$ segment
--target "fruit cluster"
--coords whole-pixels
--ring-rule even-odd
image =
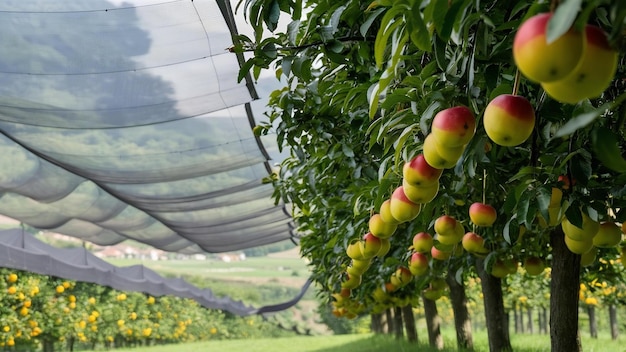
[[[573,27],[554,41],[548,42],[547,37],[549,20],[553,17],[552,13],[541,13],[530,18],[523,23],[515,35],[513,46],[513,56],[518,69],[529,79],[535,82],[539,82],[548,95],[560,102],[574,104],[584,99],[598,97],[606,90],[615,75],[619,54],[610,47],[606,33],[599,27],[587,24],[583,30],[579,30]]]

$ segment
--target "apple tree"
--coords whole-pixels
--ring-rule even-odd
[[[505,326],[502,281],[515,274],[520,263],[530,272],[550,266],[550,331],[553,351],[571,351],[581,348],[577,336],[581,256],[595,247],[606,248],[607,255],[616,255],[615,224],[625,222],[626,161],[623,157],[626,86],[623,51],[626,3],[605,0],[515,1],[424,0],[317,2],[251,0],[239,3],[256,33],[253,38],[239,36],[234,51],[254,53],[242,67],[240,78],[250,70],[257,77],[262,69],[272,69],[287,84],[271,94],[266,123],[259,128],[262,134],[274,133],[280,146],[290,150],[291,155],[282,162],[280,172],[272,178],[278,197],[293,205],[294,218],[304,236],[301,243],[302,254],[311,260],[313,276],[327,298],[342,302],[338,313],[351,317],[365,312],[378,313],[389,307],[413,304],[420,293],[435,299],[446,291],[438,284],[447,276],[461,283],[480,275],[483,290],[490,347],[494,352],[512,349]],[[412,239],[418,232],[430,232],[435,236],[431,250],[423,253],[428,264],[422,272],[412,262],[416,250]],[[426,184],[414,180],[404,165],[419,164],[418,157],[440,173],[416,166],[413,172],[427,178]],[[277,27],[282,15],[292,18],[284,30]],[[405,267],[419,274],[405,277]]]

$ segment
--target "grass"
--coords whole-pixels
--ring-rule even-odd
[[[419,331],[421,343],[417,345],[410,343],[405,340],[397,340],[390,336],[385,336],[366,334],[319,336],[312,337],[306,336],[266,339],[242,340],[222,340],[183,344],[131,348],[127,349],[115,349],[116,352],[168,352],[191,351],[236,351],[257,352],[275,351],[296,352],[373,352],[384,351],[405,352],[414,351],[433,352],[438,351],[427,346],[427,337],[423,331]],[[513,350],[521,352],[550,352],[550,341],[548,335],[512,335]],[[612,341],[608,335],[601,335],[599,339],[591,339],[583,335],[582,338],[583,350],[590,352],[613,351],[626,351],[622,340]],[[485,352],[489,351],[486,332],[481,331],[474,334],[475,352]],[[454,339],[453,331],[447,329],[444,333],[445,348],[442,352],[457,351]]]

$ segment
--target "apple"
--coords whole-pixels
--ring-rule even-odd
[[[471,139],[474,135],[476,128],[476,123],[475,118],[471,110],[464,106],[457,106],[442,110],[435,115],[432,122],[431,135],[435,136],[441,146],[449,148],[460,147],[464,147]]]
[[[452,254],[452,252],[451,252],[440,250],[434,246],[431,249],[431,255],[433,259],[444,261],[450,258]]]
[[[593,246],[601,248],[609,248],[617,246],[621,242],[622,236],[621,228],[617,224],[613,222],[602,222],[599,227],[597,234],[593,238]]]
[[[504,260],[504,263],[508,270],[509,274],[516,274],[518,270],[519,264],[520,263],[516,260],[509,258],[508,258]]]
[[[432,201],[436,196],[439,190],[439,181],[427,186],[415,186],[408,183],[405,178],[403,181],[403,186],[406,197],[414,203],[419,203],[423,204]]]
[[[384,222],[388,224],[399,224],[400,222],[392,216],[390,208],[391,201],[392,200],[388,199],[381,204],[379,211],[380,216],[383,221]]]
[[[362,268],[353,266],[349,266],[346,268],[346,272],[349,276],[350,275],[360,276],[364,274],[368,267]]]
[[[519,28],[514,38],[513,45],[513,58],[519,70],[529,79],[536,82],[553,82],[564,78],[572,72],[581,60],[585,46],[582,32],[572,28],[553,42],[547,43],[546,37],[548,22],[553,14],[549,13],[541,13],[526,20]]]
[[[412,202],[407,198],[403,187],[399,186],[393,193],[391,197],[390,208],[390,212],[392,216],[400,222],[406,222],[415,219],[421,210],[421,204]]]
[[[455,220],[454,226],[454,230],[450,231],[445,227],[442,229],[442,233],[437,232],[437,240],[441,243],[448,246],[453,246],[461,242],[463,237],[465,233],[465,229],[461,223]],[[435,229],[437,229],[437,220],[435,223]],[[442,221],[448,221],[450,220],[442,219]],[[443,223],[442,226],[445,225],[451,225]]]
[[[381,303],[387,302],[390,298],[390,297],[388,293],[385,289],[383,285],[377,287],[376,288],[372,294],[374,301]]]
[[[353,275],[347,274],[346,276],[346,280],[342,281],[341,287],[347,289],[353,289],[357,287],[361,284],[362,278],[360,275]]]
[[[407,267],[401,266],[391,275],[390,279],[390,283],[394,285],[395,287],[400,288],[405,286],[411,281],[413,276],[412,275],[411,271]]]
[[[485,109],[483,117],[483,124],[488,137],[495,143],[501,146],[506,146],[510,147],[520,145],[529,138],[533,131],[535,124],[535,115],[534,108],[526,98],[518,95],[502,94],[491,100]]]
[[[545,269],[545,263],[543,259],[539,257],[535,256],[530,256],[525,258],[524,263],[523,265],[527,273],[532,276],[536,276],[542,273]]]
[[[616,71],[618,60],[618,52],[612,49],[608,41],[606,33],[600,28],[592,25],[586,25],[585,30],[585,34],[586,46],[583,51],[582,58],[572,72],[562,79],[550,82],[543,82],[541,85],[548,95],[560,102],[564,103],[575,104],[583,99],[599,97],[608,87],[613,79]]]
[[[473,232],[467,232],[462,239],[462,247],[468,252],[472,254],[481,255],[488,253],[487,249],[484,245],[484,241],[483,237]]]
[[[403,167],[403,177],[405,181],[414,186],[426,186],[437,183],[444,170],[435,168],[428,163],[423,154],[419,154],[410,160],[411,161],[405,163]]]
[[[419,276],[423,275],[427,273],[429,269],[429,260],[426,254],[418,252],[414,252],[411,256],[409,263],[409,269],[412,275]]]
[[[350,267],[354,268],[354,270],[357,270],[363,273],[369,268],[371,264],[371,260],[358,260],[352,259]]]
[[[426,232],[420,232],[413,236],[412,242],[413,248],[416,252],[425,253],[430,252],[434,242],[431,234]]]
[[[394,284],[390,282],[386,282],[384,285],[386,292],[391,293],[397,290],[398,288],[398,287],[394,285]]]
[[[439,278],[433,278],[430,283],[430,287],[433,289],[438,290],[445,290],[448,286],[446,282],[443,278],[437,277]]]
[[[389,239],[381,239],[381,246],[379,252],[375,255],[378,257],[383,257],[389,252],[391,243]]]
[[[379,238],[387,238],[391,237],[397,228],[397,224],[389,223],[385,222],[379,214],[375,214],[370,217],[368,225],[369,225],[369,231],[374,235]]]
[[[363,236],[363,239],[360,243],[361,247],[360,247],[362,254],[364,258],[369,259],[377,255],[382,247],[381,239],[373,234],[374,233],[369,232]]]
[[[592,247],[592,249],[581,255],[581,259],[580,263],[581,267],[586,267],[591,265],[595,262],[598,250],[596,247]]]
[[[623,222],[621,225],[621,229],[622,233],[626,234],[626,222]]]
[[[575,240],[566,235],[564,235],[565,244],[572,253],[577,254],[583,254],[589,251],[593,246],[593,238],[588,238],[590,239],[585,238],[581,241]]]
[[[430,300],[435,301],[442,297],[445,291],[441,290],[436,290],[430,287],[425,289],[422,292],[423,297]]]
[[[433,133],[427,135],[423,143],[423,154],[426,162],[436,168],[445,169],[453,168],[461,156],[465,148],[464,146],[452,147],[445,147],[439,144],[437,137]]]
[[[454,217],[447,215],[442,215],[436,219],[434,225],[434,229],[437,234],[446,235],[455,235],[457,230],[457,221]]]
[[[552,187],[551,192],[551,194],[549,206],[552,207],[560,207],[561,205],[563,193],[561,189],[556,187]],[[564,187],[563,187],[563,189],[568,189]]]
[[[469,215],[470,219],[476,226],[487,227],[491,227],[495,222],[497,217],[497,213],[495,208],[491,205],[479,202],[475,202],[470,206],[469,211]]]
[[[495,259],[497,260],[493,263],[491,270],[491,275],[497,278],[503,278],[506,276],[510,273],[509,269],[505,263],[505,262],[499,259]]]
[[[352,240],[348,245],[346,251],[347,256],[354,260],[364,260],[366,259],[363,255],[361,251],[361,247],[360,242],[362,241],[356,240]]]
[[[579,241],[588,240],[592,240],[597,233],[600,227],[599,223],[591,219],[586,213],[582,212],[582,216],[583,220],[582,225],[582,229],[574,225],[565,217],[563,219],[561,223],[562,230],[567,236],[573,240]]]

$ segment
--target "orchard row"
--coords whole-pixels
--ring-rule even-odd
[[[369,231],[360,239],[352,241],[345,250],[351,264],[345,269],[340,290],[334,293],[336,315],[352,317],[367,309],[373,309],[371,304],[351,299],[351,291],[361,285],[363,275],[371,265],[375,257],[384,258],[391,248],[390,240],[400,225],[414,220],[425,205],[436,198],[440,189],[440,179],[444,170],[456,167],[468,144],[474,136],[477,122],[471,110],[463,105],[441,110],[434,116],[430,130],[423,140],[421,152],[403,165],[402,183],[369,219]],[[572,28],[554,41],[547,41],[547,27],[552,13],[542,13],[529,18],[517,31],[513,46],[513,57],[520,72],[531,81],[540,83],[546,93],[558,102],[574,104],[584,99],[599,97],[612,81],[616,71],[618,55],[608,44],[606,33],[596,26],[587,25],[582,32]],[[434,236],[426,228],[414,235],[409,251],[409,262],[399,267],[386,281],[369,294],[373,302],[380,302],[397,290],[407,285],[414,278],[426,277],[427,284],[422,293],[426,298],[437,299],[445,293],[446,283],[442,277],[428,276],[433,267],[454,257],[462,257],[465,253],[480,258],[486,258],[498,243],[487,243],[477,229],[491,227],[498,219],[498,212],[484,197],[469,206],[468,221],[444,214],[432,220]],[[573,253],[582,255],[581,265],[587,266],[596,261],[597,248],[612,248],[618,246],[626,229],[613,221],[601,222],[592,218],[581,209],[583,219],[582,226],[573,225],[564,213],[569,205],[562,192],[573,187],[575,182],[562,174],[554,185],[547,209],[538,213],[539,227],[544,228],[561,226],[568,249]],[[503,147],[516,147],[528,140],[535,128],[535,109],[526,98],[517,94],[518,77],[512,94],[502,94],[491,100],[484,110],[482,122],[487,137],[494,143]],[[508,256],[495,259],[489,269],[492,275],[501,278],[518,272],[519,258]],[[548,263],[541,256],[528,254],[521,262],[526,272],[531,275],[542,274]],[[528,229],[521,225],[517,231],[519,240]]]

